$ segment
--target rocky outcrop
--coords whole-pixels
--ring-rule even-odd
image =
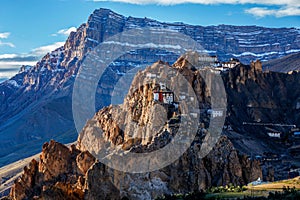
[[[25,167],[23,175],[18,179],[15,182],[11,190],[10,197],[17,200],[26,199],[83,199],[84,193],[84,188],[85,176],[87,169],[91,167],[95,162],[95,158],[87,152],[81,152],[73,145],[69,148],[52,140],[50,143],[44,143],[43,148],[39,161],[33,160],[30,162],[29,167]]]
[[[207,95],[211,92],[204,83],[199,73],[188,60],[180,58],[173,67],[161,61],[137,74],[123,105],[106,107],[98,112],[86,125],[79,137],[77,148],[73,145],[69,148],[54,141],[44,144],[42,153],[39,162],[31,161],[29,168],[25,168],[22,177],[16,182],[11,191],[10,198],[15,199],[33,198],[38,199],[120,199],[124,197],[131,199],[153,199],[165,194],[188,193],[188,192],[205,190],[212,186],[233,184],[243,185],[263,176],[259,161],[250,160],[245,155],[241,155],[226,136],[221,136],[210,153],[203,158],[199,155],[204,136],[209,135],[205,125],[201,125],[190,147],[175,161],[160,169],[139,174],[117,171],[95,160],[93,154],[99,159],[99,155],[105,155],[107,151],[113,151],[119,148],[128,153],[138,153],[153,152],[169,144],[176,135],[178,130],[177,125],[180,121],[180,116],[186,104],[180,105],[177,110],[173,105],[165,106],[153,100],[153,93],[159,87],[163,87],[160,82],[151,81],[146,78],[151,73],[156,73],[158,77],[163,77],[168,87],[183,89],[184,84],[180,85],[176,82],[176,78],[167,77],[182,74],[187,84],[193,84],[193,88],[203,91],[195,97],[201,100],[202,104],[209,104]],[[128,163],[129,166],[136,165],[141,163]],[[90,150],[92,154],[86,151]]]
[[[196,191],[204,190],[214,185],[226,185],[230,184],[239,185],[244,184],[251,180],[255,180],[261,176],[261,170],[258,162],[254,162],[247,160],[240,156],[226,137],[222,137],[211,153],[203,159],[199,158],[197,152],[198,150],[196,146],[192,146],[179,160],[160,170],[152,172],[140,174],[135,174],[120,172],[107,167],[101,163],[94,163],[96,159],[86,152],[81,152],[74,147],[68,148],[63,145],[53,141],[45,144],[39,162],[34,160],[25,168],[22,177],[17,180],[11,190],[10,199],[16,200],[23,199],[111,199],[120,199],[124,197],[131,199],[152,199],[167,194],[185,193]],[[250,171],[251,177],[244,176],[244,171]],[[81,169],[83,162],[86,166],[86,173]]]
[[[172,193],[197,191],[204,190],[214,185],[227,185],[231,183],[235,185],[243,185],[262,176],[262,173],[259,161],[252,161],[247,156],[239,154],[227,137],[222,136],[216,145],[210,153],[202,159],[199,155],[202,138],[207,132],[204,127],[197,135],[191,146],[178,160],[166,167],[157,171],[145,173],[141,175],[137,175],[128,173],[117,172],[111,169],[105,169],[111,174],[110,179],[120,191],[121,197],[125,196],[131,199],[137,199],[154,198],[163,194]],[[128,95],[125,100],[123,105],[116,107],[111,106],[101,110],[87,124],[80,135],[78,141],[78,148],[85,150],[91,147],[94,142],[100,144],[106,141],[113,145],[100,145],[98,149],[94,146],[92,150],[99,153],[103,147],[112,148],[119,146],[124,150],[130,152],[151,152],[161,148],[168,144],[176,134],[176,129],[168,128],[165,122],[175,116],[167,114],[173,109],[165,107],[155,108],[160,105],[153,101],[153,93],[158,83],[149,81],[146,75],[157,73],[157,77],[165,77],[166,84],[172,89],[172,81],[168,82],[168,74],[166,69],[171,68],[167,63],[158,62],[144,71],[138,73],[134,80]],[[206,92],[197,94],[203,104],[207,103],[203,97],[210,93],[197,71],[192,66],[188,61],[180,58],[173,68],[180,73],[185,77],[188,83],[194,83],[193,87]],[[103,137],[96,131],[97,127],[103,130]],[[95,187],[92,187],[86,192],[94,194]],[[165,128],[156,129],[154,125]],[[137,164],[131,163],[128,166]],[[86,178],[89,180],[89,173]],[[160,187],[154,187],[155,184]],[[195,85],[196,81],[199,85]]]
[[[194,145],[176,161],[169,166],[157,171],[141,174],[134,174],[117,172],[110,169],[103,169],[103,165],[101,168],[92,168],[87,176],[87,182],[94,180],[94,182],[88,184],[95,185],[86,192],[89,194],[94,194],[98,191],[102,191],[97,185],[94,179],[94,170],[108,171],[110,174],[109,179],[115,184],[110,189],[115,192],[114,188],[117,187],[119,191],[119,198],[124,196],[130,199],[151,199],[166,194],[187,193],[193,191],[205,190],[213,185],[227,185],[231,183],[238,185],[244,184],[251,180],[255,180],[261,176],[261,171],[259,168],[259,163],[254,163],[250,166],[243,165],[239,160],[241,158],[226,137],[223,137],[211,153],[206,157],[203,160],[198,157],[197,149]],[[242,170],[251,170],[251,167],[258,167],[252,171],[258,174],[253,173],[252,179],[244,179]]]

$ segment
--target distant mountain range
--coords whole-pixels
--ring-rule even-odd
[[[71,33],[64,46],[46,55],[34,66],[23,66],[17,74],[9,80],[0,84],[0,166],[36,153],[40,150],[40,146],[46,141],[52,138],[63,143],[68,143],[76,140],[77,136],[72,115],[72,91],[74,82],[79,69],[89,52],[108,38],[123,31],[144,27],[160,30],[162,28],[173,31],[177,31],[190,37],[202,45],[206,53],[218,56],[219,60],[225,61],[232,57],[237,58],[244,63],[248,63],[252,60],[258,59],[265,61],[279,58],[293,53],[300,52],[300,30],[293,28],[269,28],[254,26],[232,26],[228,25],[210,26],[196,26],[180,23],[164,23],[146,18],[125,17],[107,9],[99,9],[94,11],[86,23],[81,25],[76,32]],[[96,97],[98,109],[111,103],[110,95],[116,82],[129,70],[141,64],[151,64],[161,59],[170,63],[175,62],[178,56],[164,51],[147,47],[139,50],[128,52],[112,63],[99,83]]]

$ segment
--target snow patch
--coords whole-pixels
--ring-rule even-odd
[[[123,43],[114,41],[106,41],[102,43],[107,44],[113,44],[122,46],[126,46],[136,48],[161,48],[174,49],[179,50],[183,48],[179,45],[160,44],[149,43],[141,44],[132,44],[125,42],[127,43]]]
[[[153,27],[161,27],[162,25],[162,24],[156,21],[151,21],[146,24]]]
[[[108,18],[114,19],[117,20],[121,20],[125,19],[125,17],[121,15],[119,15],[115,13],[110,12],[108,16]]]
[[[129,25],[128,23],[128,28],[132,28],[132,29],[136,28],[140,28],[138,25],[131,23]]]
[[[28,72],[31,68],[33,66],[25,65],[27,66],[22,66],[19,72],[20,73]]]
[[[62,69],[54,69],[56,70],[52,70],[52,72],[64,72],[66,70]]]
[[[203,53],[211,54],[209,53],[213,54],[217,52],[213,50],[203,50],[205,51],[200,51],[201,53],[205,52]]]
[[[270,52],[262,53],[258,54],[250,52],[244,52],[240,54],[231,54],[236,57],[249,56],[262,57],[270,55],[277,54],[283,55],[284,54],[295,53],[300,52],[300,49],[293,49],[283,52]]]
[[[100,43],[98,41],[90,38],[87,38],[87,40],[95,43]]]
[[[119,70],[116,70],[117,75],[123,76],[127,73],[120,72]]]
[[[233,35],[238,35],[247,36],[258,35],[264,32],[262,31],[255,31],[253,32],[246,33],[240,32],[232,32]]]
[[[279,52],[270,52],[259,54],[254,53],[250,52],[244,52],[240,54],[231,54],[236,57],[249,56],[262,57],[274,54],[279,54]]]
[[[20,86],[15,80],[9,80],[8,79],[7,84],[9,84],[17,88],[21,87]]]
[[[294,49],[286,51],[286,53],[295,53],[300,52],[300,49]]]
[[[41,72],[42,72],[46,71],[46,67],[44,66],[43,65],[40,71]]]
[[[252,48],[259,47],[263,47],[270,46],[270,44],[261,44],[257,45],[240,45],[240,47]],[[250,44],[251,44],[251,43],[250,42]]]

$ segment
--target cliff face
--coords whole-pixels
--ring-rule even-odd
[[[227,123],[231,125],[234,130],[237,134],[232,134],[228,131],[228,135],[238,149],[248,155],[253,154],[261,155],[265,152],[271,152],[279,154],[285,154],[287,150],[292,144],[290,132],[293,125],[298,127],[300,123],[300,117],[297,106],[299,100],[300,92],[297,86],[300,82],[299,73],[287,74],[272,72],[263,72],[255,71],[253,66],[240,66],[229,71],[224,77],[224,81],[228,98],[228,114]],[[276,131],[282,133],[281,138],[279,141],[267,135],[267,132],[273,132]]]
[[[183,107],[186,105],[181,105],[178,110],[171,105],[163,106],[155,100],[153,93],[157,90],[158,85],[161,84],[159,80],[149,80],[149,75],[156,74],[156,77],[163,78],[165,84],[170,88],[175,88],[188,93],[188,88],[184,90],[183,84],[179,85],[174,77],[182,75],[187,83],[193,86],[192,90],[196,91],[196,98],[200,101],[199,108],[206,109],[210,107],[211,89],[193,65],[182,56],[172,67],[163,62],[158,62],[145,70],[138,73],[132,83],[129,93],[125,99],[123,104],[119,106],[111,106],[101,110],[88,122],[78,138],[78,148],[81,150],[90,150],[100,156],[100,160],[106,155],[111,155],[118,152],[120,147],[124,152],[137,153],[151,152],[163,148],[175,138],[176,134],[180,134],[178,130],[180,119],[183,115]],[[199,128],[191,145],[183,154],[180,158],[161,169],[153,172],[149,172],[139,175],[128,173],[123,173],[110,170],[111,175],[111,180],[121,192],[121,194],[134,199],[154,198],[165,193],[172,193],[197,191],[218,185],[227,185],[230,183],[237,185],[243,185],[263,176],[259,161],[249,159],[246,155],[242,155],[234,146],[227,136],[221,136],[211,152],[203,158],[200,157],[200,152],[201,146],[205,140],[206,136],[210,134],[206,126],[208,116],[203,113],[203,116],[199,118]],[[258,74],[262,73],[260,65],[251,66],[239,66],[249,68],[249,73]],[[211,78],[206,79],[209,83],[215,75],[209,73],[210,69],[204,69],[202,75],[207,72]],[[129,168],[140,163],[135,163],[133,160],[125,165]],[[88,193],[97,194],[93,191],[95,187],[91,187]],[[186,93],[186,98],[191,98]],[[103,147],[109,153],[103,151]],[[87,180],[89,180],[89,174],[87,174]],[[223,76],[228,76],[228,74],[223,74]],[[91,199],[96,199],[96,197],[91,197]]]
[[[253,127],[243,122],[258,122],[283,124],[300,124],[297,104],[300,94],[299,88],[294,86],[299,85],[300,78],[299,74],[283,74],[272,72],[263,72],[261,62],[253,62],[249,66],[241,65],[220,74],[224,83],[228,103],[225,123],[222,134],[210,152],[201,158],[201,147],[212,133],[207,129],[211,122],[208,112],[202,112],[211,108],[212,89],[209,84],[216,77],[216,72],[209,69],[195,69],[196,65],[189,59],[181,56],[173,66],[160,61],[136,74],[128,94],[121,105],[105,107],[95,114],[93,118],[88,121],[78,138],[77,148],[73,145],[70,149],[53,141],[43,146],[43,150],[39,162],[33,160],[20,179],[16,181],[11,191],[10,198],[15,199],[31,198],[40,199],[120,199],[125,196],[131,199],[152,199],[165,194],[183,193],[204,190],[212,186],[233,184],[238,185],[243,185],[255,180],[259,177],[268,180],[279,179],[282,171],[278,163],[266,162],[261,162],[248,155],[261,155],[265,153],[282,154],[289,154],[286,150],[291,144],[288,139],[280,140],[271,140],[264,129],[269,127]],[[179,157],[162,168],[153,171],[142,173],[123,172],[110,168],[110,161],[114,161],[114,155],[121,152],[125,155],[131,153],[150,153],[163,148],[172,142],[177,135],[183,122],[184,110],[188,103],[181,102],[178,107],[173,104],[161,104],[154,94],[159,89],[165,88],[162,84],[162,79],[167,86],[165,90],[172,89],[176,94],[176,89],[185,92],[175,96],[174,102],[179,102],[182,97],[190,98],[193,90],[199,103],[200,117],[193,120],[198,127],[192,142],[188,149]],[[134,169],[141,164],[133,160],[125,165]],[[192,87],[185,88],[183,83],[179,85],[175,77],[182,77],[181,81],[185,82]],[[96,161],[96,158],[108,165]],[[174,152],[169,152],[171,157]],[[281,127],[283,131],[287,128]]]
[[[84,191],[85,175],[87,171],[95,162],[95,158],[90,153],[77,150],[74,145],[69,148],[57,142],[52,141],[49,143],[45,143],[40,157],[40,161],[32,160],[27,168],[25,166],[23,175],[17,180],[11,190],[10,195],[12,199],[83,199]]]
[[[64,199],[118,199],[125,197],[132,199],[152,199],[165,194],[183,193],[204,190],[212,186],[233,184],[238,185],[243,185],[263,176],[259,161],[251,160],[245,155],[240,154],[229,139],[224,135],[220,137],[210,153],[201,159],[200,153],[201,145],[209,134],[205,123],[199,123],[199,128],[191,145],[180,157],[161,169],[138,174],[121,172],[95,161],[95,157],[85,150],[90,150],[98,159],[102,159],[100,155],[106,155],[108,159],[107,152],[113,153],[121,149],[126,153],[139,153],[152,152],[162,148],[169,144],[179,132],[179,127],[184,110],[185,104],[181,105],[177,109],[172,105],[164,106],[154,99],[153,92],[160,86],[160,82],[150,81],[146,78],[149,73],[156,73],[157,77],[163,77],[169,87],[175,87],[181,89],[175,80],[167,77],[183,75],[188,84],[193,84],[192,90],[196,89],[203,92],[198,92],[196,98],[202,101],[201,107],[209,107],[209,98],[211,90],[204,82],[198,71],[194,69],[192,64],[182,57],[171,67],[166,63],[158,62],[137,74],[123,104],[119,106],[110,106],[101,110],[88,122],[78,138],[77,150],[73,145],[70,149],[53,141],[43,146],[43,150],[39,162],[32,161],[29,168],[25,168],[22,177],[16,182],[11,191],[10,197],[14,199],[32,198],[41,199],[53,199],[57,198]],[[131,162],[128,166],[137,166],[141,163]],[[206,121],[207,116],[205,115],[198,120]],[[174,70],[168,73],[169,68]],[[168,152],[171,154],[176,152]]]
[[[125,196],[131,199],[152,199],[167,194],[183,193],[202,190],[214,185],[227,185],[231,183],[237,185],[244,184],[249,181],[254,180],[263,175],[257,161],[249,161],[248,157],[239,156],[231,143],[226,137],[222,137],[211,153],[203,159],[199,159],[197,152],[200,150],[193,146],[179,159],[169,166],[157,171],[140,174],[133,174],[116,171],[109,168],[101,163],[94,163],[95,159],[90,153],[77,150],[73,145],[70,149],[61,144],[52,141],[44,145],[39,162],[33,160],[27,168],[25,166],[23,175],[17,180],[11,190],[10,195],[7,199],[14,199],[18,200],[25,199],[109,199],[120,199]]]
[[[102,199],[98,191],[104,191],[101,185],[97,185],[101,178],[96,179],[93,177],[102,177],[99,173],[99,171],[108,171],[109,175],[109,180],[115,185],[109,189],[112,191],[120,190],[116,194],[117,199],[124,196],[128,197],[130,199],[153,199],[164,194],[168,194],[185,193],[195,191],[204,190],[214,185],[225,185],[231,183],[237,185],[244,184],[250,180],[254,180],[263,175],[257,161],[250,161],[245,157],[239,156],[230,142],[226,137],[222,137],[211,153],[203,159],[200,159],[198,155],[199,150],[196,146],[193,146],[176,161],[170,165],[160,170],[141,174],[134,174],[118,172],[110,169],[103,170],[103,164],[97,164],[87,173],[87,181],[90,186],[87,191],[87,195],[88,199]],[[246,173],[251,170],[251,175]]]

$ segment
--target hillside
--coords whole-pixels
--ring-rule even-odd
[[[264,70],[274,71],[281,72],[287,72],[300,70],[300,53],[296,53],[284,57],[268,61],[269,62],[264,62],[263,65]]]
[[[283,187],[295,188],[299,190],[300,188],[300,177],[296,177],[296,178],[284,180],[283,181],[279,181],[271,183],[267,183],[255,186],[250,186],[249,189],[260,190],[282,190]]]

